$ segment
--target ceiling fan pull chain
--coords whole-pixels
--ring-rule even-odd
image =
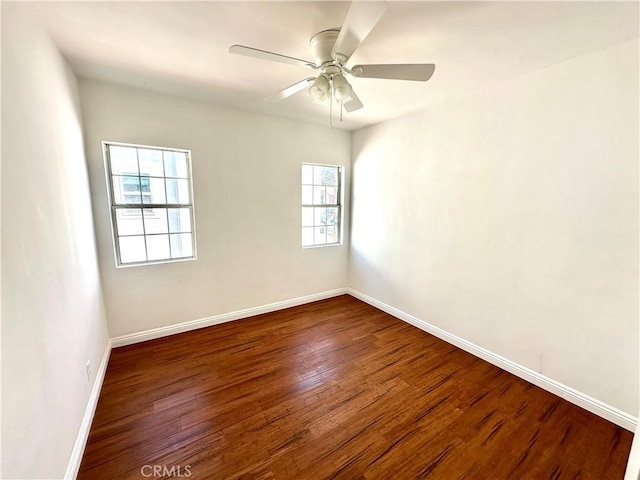
[[[329,121],[330,129],[332,129],[332,108],[334,95],[333,86],[333,77],[330,77],[330,81],[329,100],[329,107],[330,105],[329,112]]]
[[[352,1],[341,27],[323,30],[312,36],[309,45],[315,61],[302,59],[247,46],[235,44],[229,47],[229,53],[294,65],[318,71],[315,77],[309,77],[292,85],[264,100],[270,103],[281,101],[305,89],[316,103],[323,103],[329,98],[329,126],[333,127],[333,105],[334,99],[340,111],[338,116],[339,122],[343,122],[344,111],[351,113],[363,108],[363,104],[354,91],[346,76],[395,80],[419,81],[423,82],[430,79],[435,69],[435,64],[370,64],[346,66],[354,53],[377,24],[387,10],[387,1]]]

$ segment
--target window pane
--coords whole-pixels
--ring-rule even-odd
[[[119,237],[120,257],[122,263],[128,263],[146,261],[145,245],[144,236],[132,236],[130,237]]]
[[[324,226],[320,226],[318,227],[314,227],[314,243],[317,245],[324,244],[328,243],[326,241],[326,227]]]
[[[305,205],[309,205],[313,203],[313,187],[311,186],[302,186],[302,204]]]
[[[108,146],[112,174],[138,175],[138,166],[136,148],[116,146]]]
[[[192,244],[192,233],[184,233],[182,234],[170,234],[171,256],[173,258],[193,257]]]
[[[336,167],[314,166],[314,185],[338,185],[338,168]]]
[[[116,176],[112,176],[114,203],[117,204],[141,204],[140,187],[140,181],[139,177],[121,176]]]
[[[302,165],[302,184],[312,185],[313,181],[313,166],[311,165]]]
[[[189,204],[189,192],[188,181],[185,179],[166,179],[166,183],[167,203],[174,204]]]
[[[324,219],[326,224],[329,225],[336,225],[338,222],[338,208],[327,208],[325,213],[325,217]]]
[[[340,167],[319,165],[302,165],[302,241],[303,246],[332,244],[339,243],[340,231],[339,219],[340,209]],[[313,205],[313,207],[305,207],[305,205]],[[311,185],[304,184],[311,181]],[[309,196],[311,196],[311,203],[309,203]]]
[[[134,194],[125,194],[124,197],[124,203],[129,204],[139,204],[140,202],[140,195],[141,194],[138,193]]]
[[[145,233],[147,234],[168,233],[167,216],[167,209],[157,208],[152,209],[145,209],[144,219],[144,223]]]
[[[303,228],[302,229],[302,246],[310,246],[314,244],[314,228],[312,227],[305,227]]]
[[[165,190],[165,184],[163,178],[149,178],[141,177],[141,186],[143,190],[142,197],[144,204],[162,204],[166,203]]]
[[[313,226],[314,224],[314,216],[313,212],[314,208],[312,207],[303,207],[302,210],[302,226],[304,227],[309,226]]]
[[[327,243],[336,243],[338,242],[337,229],[335,226],[327,226],[326,233],[327,231]]]
[[[130,192],[139,192],[143,187],[141,186],[139,177],[130,177],[124,176],[126,177],[119,177],[119,180],[122,184],[122,190],[127,193]]]
[[[157,260],[166,259],[170,258],[169,247],[169,240],[168,235],[147,235],[146,238],[148,257],[149,260]]]
[[[186,153],[182,152],[175,152],[163,151],[164,158],[165,174],[168,177],[175,177],[186,178],[188,177],[187,170],[187,164]]]
[[[324,225],[326,222],[326,213],[327,209],[323,207],[315,207],[314,224],[315,225]]]
[[[326,203],[325,200],[325,187],[323,186],[314,186],[313,189],[313,203],[317,205],[321,205]]]
[[[338,192],[338,188],[336,187],[326,187],[325,199],[325,203],[328,204],[337,204],[338,202],[338,197],[337,199]]]
[[[158,150],[142,149],[138,149],[138,154],[140,170],[140,176],[156,176],[160,177],[164,176],[162,156],[162,151]]]
[[[141,177],[140,180],[140,188],[143,193],[150,193],[152,188],[151,182],[153,181],[157,181],[159,179],[152,179],[148,177]]]
[[[143,234],[142,213],[141,209],[124,209],[120,208],[116,210],[116,220],[117,232],[119,236],[132,235],[139,235]]]
[[[107,166],[111,180],[110,185],[114,227],[116,247],[119,255],[118,264],[144,263],[150,261],[158,261],[195,256],[195,247],[190,170],[188,152],[167,150],[153,147],[123,146],[106,144],[105,149]],[[166,208],[173,204],[183,205],[187,208]],[[313,169],[309,176],[312,180]]]
[[[186,208],[175,208],[173,209],[168,209],[169,230],[171,233],[186,232],[192,232],[191,224],[191,220],[190,209]]]

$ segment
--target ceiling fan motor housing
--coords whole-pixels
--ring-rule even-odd
[[[313,36],[310,41],[310,50],[314,57],[314,62],[243,45],[233,45],[228,48],[230,53],[295,65],[316,71],[316,75],[304,79],[286,88],[265,100],[271,102],[282,100],[306,88],[314,100],[320,102],[329,99],[332,106],[334,99],[339,102],[341,111],[354,112],[364,106],[347,80],[346,75],[363,78],[374,78],[396,80],[426,81],[433,75],[435,64],[379,64],[357,65],[347,68],[346,64],[359,46],[381,18],[387,7],[385,2],[352,1],[342,26],[321,31]]]
[[[310,41],[310,47],[317,65],[321,65],[328,62],[333,62],[332,53],[333,48],[340,32],[340,29],[331,29],[322,31],[313,36]]]

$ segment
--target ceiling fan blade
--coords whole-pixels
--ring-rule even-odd
[[[276,94],[271,96],[264,99],[265,102],[274,103],[282,100],[304,89],[312,83],[316,79],[313,77],[309,77],[286,88]]]
[[[386,2],[378,1],[373,2],[357,1],[352,2],[332,51],[332,57],[338,59],[343,63],[347,61],[352,55],[360,44],[364,40],[380,19],[386,10],[387,6]],[[340,58],[336,57],[340,54]]]
[[[283,55],[250,47],[239,45],[233,45],[229,47],[229,53],[242,55],[261,59],[275,61],[283,63],[291,64],[313,69],[317,69],[318,68],[313,62]]]
[[[363,78],[374,78],[419,81],[426,81],[430,79],[435,70],[435,64],[372,64],[368,65],[356,65],[350,69],[353,76]]]
[[[350,97],[346,102],[343,102],[343,106],[347,112],[352,112],[357,110],[363,107],[363,105],[359,98],[357,96],[353,90]]]

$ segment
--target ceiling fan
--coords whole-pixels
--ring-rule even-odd
[[[353,112],[364,106],[347,80],[347,75],[359,78],[371,78],[418,81],[427,81],[434,74],[435,64],[377,64],[355,65],[348,68],[346,64],[361,43],[375,26],[386,10],[387,6],[385,2],[352,2],[341,29],[330,29],[319,32],[311,38],[310,47],[316,62],[309,61],[242,45],[233,45],[228,48],[230,53],[295,65],[314,70],[319,70],[319,74],[300,81],[265,99],[268,102],[277,102],[307,88],[310,96],[318,103],[329,99],[330,110],[334,100],[340,104],[340,113],[343,108],[348,112]]]

